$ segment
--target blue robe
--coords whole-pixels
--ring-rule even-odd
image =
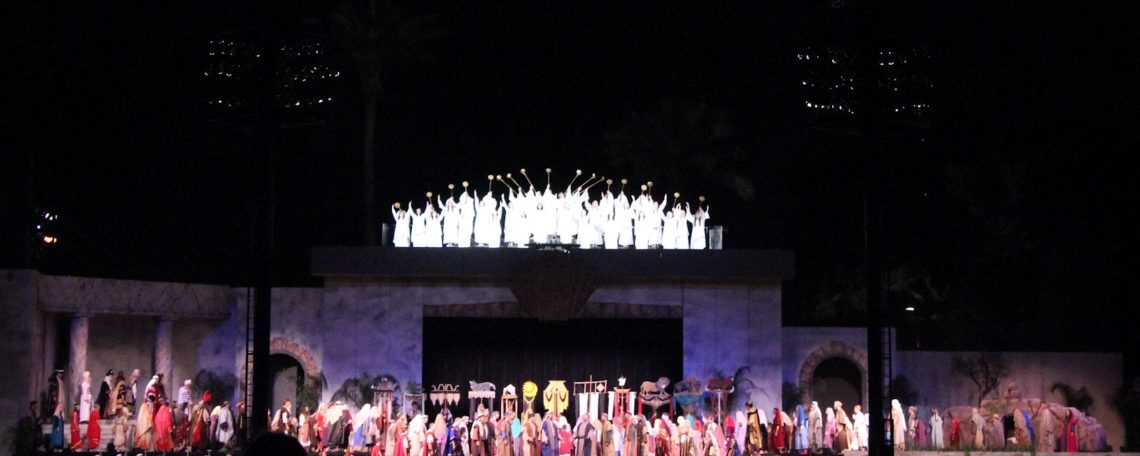
[[[445,443],[443,451],[443,456],[449,456],[454,453],[454,450],[456,441],[455,437],[454,428],[449,425],[447,428],[447,434]]]
[[[358,448],[364,446],[366,436],[364,434],[365,427],[362,422],[362,424],[357,426],[353,432],[351,441],[351,445]]]
[[[52,426],[50,443],[52,448],[63,448],[64,444],[64,422],[63,418],[57,415],[52,415],[51,421]]]
[[[1022,414],[1027,426],[1027,430],[1029,435],[1029,443],[1034,444],[1037,442],[1033,425],[1032,421],[1027,411],[1022,410]]]
[[[809,449],[808,428],[808,423],[804,409],[802,405],[797,406],[797,411],[795,439],[795,449]]]
[[[545,420],[543,423],[543,431],[546,436],[547,442],[543,443],[541,449],[542,456],[558,456],[560,447],[559,442],[559,429],[551,420]]]

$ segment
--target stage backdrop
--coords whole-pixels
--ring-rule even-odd
[[[425,390],[438,383],[460,384],[462,393],[461,404],[451,411],[457,416],[469,415],[467,395],[469,380],[494,383],[496,387],[496,411],[503,386],[514,384],[520,397],[519,410],[523,409],[521,384],[530,379],[538,385],[539,395],[535,402],[535,411],[543,412],[541,392],[551,379],[566,381],[566,388],[572,392],[574,381],[587,381],[592,374],[594,380],[608,380],[611,392],[620,376],[626,376],[626,386],[636,391],[642,381],[667,377],[675,383],[680,380],[682,369],[682,321],[678,319],[583,319],[560,322],[547,322],[529,319],[424,318],[423,375]],[[438,410],[429,403],[426,410],[433,416]],[[572,406],[563,414],[572,418]]]

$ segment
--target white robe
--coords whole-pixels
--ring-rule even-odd
[[[425,245],[428,247],[442,247],[442,220],[438,213],[429,213],[425,218],[425,235],[426,241]]]
[[[666,215],[663,219],[663,224],[660,243],[663,249],[672,249],[676,248],[676,236],[677,226],[675,213],[674,215]]]
[[[222,407],[218,414],[218,424],[215,436],[218,442],[227,443],[234,434],[234,426],[232,414],[228,407]],[[226,425],[222,426],[224,422]]]
[[[460,214],[458,209],[454,207],[444,208],[442,219],[443,217],[443,245],[458,245],[459,239]]]
[[[411,220],[407,213],[398,211],[393,208],[392,210],[394,221],[393,244],[396,247],[408,247],[411,245],[410,234],[410,228]]]
[[[893,400],[891,415],[893,425],[891,435],[893,444],[896,449],[906,449],[906,431],[907,427],[906,418],[900,404],[897,400]]]
[[[934,449],[941,449],[944,447],[943,430],[943,421],[939,414],[933,414],[929,420],[929,423],[931,427],[930,436],[931,444]]]
[[[426,247],[427,242],[426,231],[426,215],[411,213],[410,215],[411,221],[410,238],[412,246],[417,247]]]
[[[707,210],[700,210],[693,216],[692,223],[692,233],[690,237],[690,249],[704,249],[707,247],[706,230],[705,232],[706,221],[709,217]]]

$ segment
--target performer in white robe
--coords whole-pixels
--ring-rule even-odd
[[[426,224],[426,216],[421,209],[415,209],[410,215],[411,220],[410,239],[413,247],[427,247]]]
[[[614,216],[614,221],[618,228],[617,244],[619,248],[627,248],[631,246],[635,246],[635,241],[633,223],[635,219],[635,214],[626,198],[623,194],[619,196],[619,204],[615,207]]]
[[[664,214],[662,221],[663,222],[660,245],[662,249],[676,249],[676,236],[677,226],[675,213],[671,210]]]
[[[940,450],[944,448],[943,429],[943,421],[937,408],[931,409],[931,416],[929,420],[929,424],[931,428],[930,435],[932,449]]]
[[[435,208],[429,204],[425,221],[425,235],[427,247],[443,247],[442,236],[442,218]]]
[[[522,212],[515,198],[511,198],[509,195],[504,197],[504,203],[501,205],[504,211],[504,227],[503,231],[504,239],[504,246],[511,247],[519,247],[519,232],[523,223]],[[524,241],[521,245],[525,245]]]
[[[460,218],[460,213],[458,205],[453,199],[449,199],[445,203],[441,201],[443,226],[443,245],[449,247],[458,246]]]
[[[532,211],[528,211],[527,218],[529,222],[534,242],[544,244],[549,242],[549,237],[555,233],[556,226],[555,211],[549,208],[543,203],[539,202]]]
[[[690,249],[689,224],[693,222],[693,217],[686,202],[685,210],[683,212],[678,205],[674,210],[676,226],[674,233],[675,239],[674,243],[676,249]]]
[[[708,207],[701,208],[699,207],[696,213],[692,215],[692,233],[690,237],[690,249],[705,249],[707,246],[706,235],[706,222],[709,218]]]
[[[557,207],[556,216],[556,233],[559,238],[559,242],[563,244],[570,244],[574,243],[574,239],[578,232],[578,221],[580,209],[573,206],[574,200],[569,197],[562,197]]]
[[[409,423],[407,432],[408,450],[408,456],[423,456],[424,446],[426,440],[426,416],[420,413]],[[469,452],[465,454],[471,454]]]
[[[218,411],[218,419],[217,426],[214,438],[216,442],[223,444],[223,446],[229,446],[228,443],[234,434],[234,422],[232,413],[229,407],[229,401],[225,401]]]
[[[460,214],[457,237],[457,241],[458,247],[465,248],[471,246],[474,232],[474,226],[476,214],[475,210],[474,201],[465,191],[460,194],[458,206]]]
[[[907,427],[906,418],[900,403],[897,399],[892,399],[891,418],[892,422],[891,437],[895,450],[906,450],[906,431]]]
[[[868,447],[869,415],[862,412],[861,405],[856,404],[853,409],[853,419],[854,433],[856,440],[855,444],[855,449],[865,449]]]
[[[653,238],[654,223],[659,225],[660,221],[652,219],[643,211],[639,211],[634,222],[635,226],[634,239],[635,248],[641,250],[648,249]]]
[[[411,244],[410,232],[411,220],[406,210],[398,208],[394,203],[391,209],[394,221],[393,244],[396,247],[409,247]],[[408,207],[411,208],[411,203],[409,200]]]
[[[91,389],[91,378],[89,370],[82,373],[82,378],[79,387],[78,398],[79,396],[79,418],[80,422],[86,422],[88,420],[92,406],[93,400]]]

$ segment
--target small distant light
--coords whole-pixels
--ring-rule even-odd
[[[913,312],[915,311],[915,307],[913,306],[907,306],[904,310],[908,312]]]

